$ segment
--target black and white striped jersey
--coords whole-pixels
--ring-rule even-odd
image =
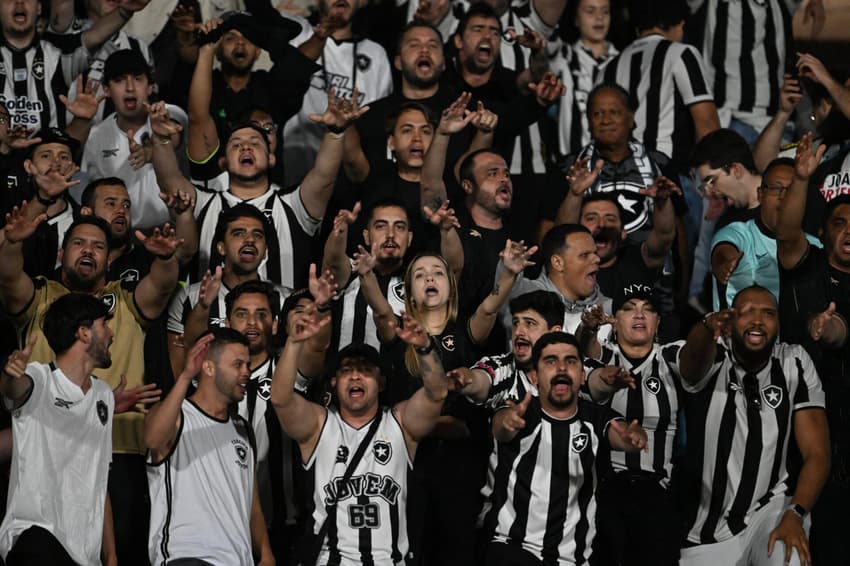
[[[196,187],[195,217],[199,227],[199,247],[195,272],[196,281],[200,281],[210,265],[210,259],[216,255],[214,237],[220,211],[244,201],[258,208],[265,214],[273,230],[265,236],[268,249],[266,259],[261,263],[258,272],[261,279],[271,281],[290,289],[306,287],[309,264],[312,258],[312,238],[319,230],[321,219],[312,218],[303,203],[301,197],[301,187],[287,194],[273,183],[264,194],[249,200],[243,200],[228,191],[222,192]]]
[[[611,408],[626,418],[627,422],[637,419],[648,434],[647,450],[636,453],[611,452],[611,463],[614,471],[645,472],[659,475],[663,486],[668,486],[672,470],[671,462],[677,427],[677,417],[680,404],[681,380],[678,368],[678,356],[685,341],[678,341],[663,345],[655,345],[648,356],[635,366],[621,351],[616,342],[603,346],[600,360],[588,360],[584,363],[589,370],[607,366],[621,366],[632,374],[636,383],[636,389],[626,388],[618,390],[610,399]]]
[[[714,100],[703,70],[701,54],[692,46],[670,41],[656,33],[634,40],[605,69],[605,80],[617,83],[629,91],[639,105],[635,117],[636,127],[632,135],[649,149],[660,151],[679,164],[686,163],[689,149],[693,145],[694,131],[692,120],[687,107],[694,104]]]
[[[801,346],[781,343],[775,345],[770,360],[758,374],[747,374],[734,359],[731,350],[719,345],[716,360],[703,379],[695,385],[684,383],[686,420],[688,468],[700,474],[700,496],[686,515],[688,526],[687,540],[693,543],[706,544],[727,540],[745,529],[752,514],[776,497],[784,497],[788,487],[787,451],[789,438],[793,432],[794,411],[806,409],[823,409],[825,402],[820,380],[810,357]]]
[[[607,408],[579,399],[577,412],[572,418],[563,420],[549,416],[542,409],[538,398],[532,398],[524,417],[526,425],[511,442],[495,444],[490,460],[487,483],[482,492],[486,499],[482,515],[487,540],[520,546],[547,564],[559,565],[586,564],[591,552],[591,546],[595,533],[597,462],[604,463],[608,457],[607,424],[614,415]]]
[[[746,1],[698,0],[690,3],[694,9],[700,7],[704,20],[701,49],[707,80],[713,92],[721,124],[727,127],[732,117],[740,119],[760,131],[778,110],[781,86],[783,79],[788,38],[790,38],[790,16],[786,2],[779,0]]]
[[[331,344],[338,350],[354,342],[362,342],[372,346],[380,351],[381,347],[373,317],[373,312],[360,290],[360,280],[356,273],[352,272],[348,285],[344,289],[337,293],[333,305],[333,331]],[[405,294],[403,276],[403,270],[399,274],[384,276],[375,271],[378,283],[382,293],[390,305],[394,313],[399,317],[405,309],[404,300]]]
[[[485,406],[492,411],[504,406],[506,401],[518,402],[523,400],[527,392],[531,392],[532,396],[538,396],[537,388],[529,381],[526,371],[519,369],[516,365],[513,353],[502,354],[502,355],[483,357],[471,368],[485,371],[489,376],[491,384]]]

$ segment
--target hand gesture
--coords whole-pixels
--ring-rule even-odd
[[[537,251],[538,247],[534,246],[527,248],[524,241],[512,242],[509,238],[506,242],[505,249],[500,254],[500,258],[506,269],[515,275],[519,275],[526,268],[536,264],[528,259]]]
[[[609,424],[609,430],[618,436],[626,447],[630,447],[637,451],[646,450],[648,439],[646,431],[640,426],[637,420],[633,420],[627,426],[623,420],[612,420]]]
[[[639,194],[653,198],[656,204],[666,203],[670,198],[672,194],[683,195],[682,191],[675,182],[664,176],[658,176],[649,188],[640,189]]]
[[[141,386],[129,390],[125,390],[127,382],[126,375],[122,373],[120,377],[120,383],[113,391],[115,402],[114,414],[118,414],[126,412],[138,412],[146,415],[148,411],[144,406],[158,402],[163,391],[157,388],[156,384],[149,384]]]
[[[134,140],[134,130],[129,130],[127,133],[129,144],[130,155],[128,160],[134,170],[138,170],[150,161],[150,148],[147,144],[143,146]]]
[[[451,391],[462,392],[467,386],[471,384],[473,380],[472,375],[472,369],[465,367],[461,367],[451,370],[446,373],[448,389]]]
[[[546,108],[555,103],[558,99],[566,94],[566,89],[560,79],[556,78],[555,74],[548,70],[538,83],[528,83],[529,90],[535,93],[538,104]]]
[[[807,535],[803,527],[803,522],[801,518],[792,511],[789,510],[784,513],[780,522],[770,535],[768,545],[768,557],[772,555],[776,542],[780,541],[784,543],[785,551],[785,558],[784,563],[789,564],[792,554],[793,549],[797,549],[800,564],[806,566],[811,566],[811,556],[809,551]]]
[[[780,109],[786,113],[791,113],[794,109],[802,97],[799,81],[790,74],[785,73],[783,82],[780,93]]]
[[[212,333],[207,333],[196,341],[194,345],[187,354],[184,368],[177,380],[191,380],[200,372],[202,365],[210,344],[215,338]]]
[[[435,212],[430,206],[424,206],[423,211],[427,220],[433,225],[439,227],[443,232],[447,232],[453,229],[459,229],[460,225],[459,221],[453,208],[449,208],[449,201],[445,200]]]
[[[739,252],[719,262],[718,269],[719,273],[717,277],[718,282],[724,285],[728,284],[738,265],[744,254],[743,252]]]
[[[358,245],[358,251],[354,255],[354,261],[351,269],[360,276],[366,275],[373,270],[376,264],[377,260],[374,250],[368,252],[362,245]]]
[[[540,52],[545,45],[545,38],[539,33],[527,28],[523,34],[519,34],[512,28],[507,30],[507,34],[511,40],[516,42],[521,46],[530,49],[533,54]]]
[[[317,25],[313,29],[313,33],[321,39],[325,39],[331,36],[336,31],[346,26],[347,22],[343,17],[338,14],[326,14],[321,19]]]
[[[338,287],[334,279],[333,272],[329,269],[324,271],[320,277],[317,277],[316,270],[316,264],[311,263],[309,269],[309,279],[308,288],[314,299],[316,306],[327,306],[336,294]]]
[[[208,310],[217,299],[220,293],[222,280],[222,275],[223,271],[221,266],[217,266],[214,272],[207,270],[202,279],[199,291],[198,301],[202,308]]]
[[[587,330],[595,332],[600,327],[606,324],[613,324],[616,320],[614,317],[606,313],[603,306],[600,304],[596,304],[586,307],[582,313],[581,322],[582,326]]]
[[[821,143],[815,153],[812,152],[812,140],[813,136],[812,132],[807,132],[801,139],[798,144],[795,159],[795,178],[804,181],[808,179],[814,172],[817,168],[826,150],[826,144]]]
[[[178,32],[191,33],[199,26],[195,21],[194,6],[178,3],[174,10],[170,15],[170,19],[174,27]]]
[[[215,31],[224,21],[220,18],[214,18],[197,24],[198,34],[198,39],[200,46],[198,50],[211,56],[220,43],[221,39],[223,35],[221,31]]]
[[[796,63],[797,72],[800,77],[810,79],[820,84],[825,86],[832,82],[833,78],[821,61],[817,58],[810,54],[804,53],[797,53],[798,59]]]
[[[325,325],[329,323],[332,318],[326,317],[318,318],[316,306],[312,305],[303,311],[295,313],[288,322],[287,327],[287,340],[293,343],[301,343],[317,335]]]
[[[165,102],[161,101],[152,104],[144,103],[148,112],[149,120],[152,132],[157,137],[170,139],[171,135],[176,135],[182,133],[182,126],[176,122],[171,120]]]
[[[27,206],[27,201],[23,201],[19,207],[14,207],[11,212],[6,214],[6,224],[3,229],[6,240],[10,243],[15,243],[20,242],[31,236],[35,231],[38,225],[46,219],[47,215],[43,213],[31,220],[26,215]]]
[[[576,160],[570,167],[566,179],[571,193],[576,196],[583,196],[586,191],[595,183],[604,164],[603,159],[598,159],[592,171],[588,168],[589,156]]]
[[[474,113],[468,110],[467,107],[471,99],[471,93],[467,92],[463,92],[449,107],[443,110],[437,130],[439,134],[447,135],[451,135],[461,131],[470,123],[474,116]]]
[[[13,379],[19,379],[26,374],[26,367],[32,354],[32,351],[37,340],[37,335],[31,334],[27,343],[22,350],[16,350],[11,353],[7,359],[6,364],[3,369],[4,374]]]
[[[100,84],[99,82],[90,78],[86,79],[85,88],[83,85],[82,75],[77,77],[76,88],[76,96],[74,101],[70,102],[66,96],[62,95],[58,96],[60,100],[71,114],[77,118],[84,120],[91,120],[96,114],[100,103],[105,99],[105,95],[97,95]]]
[[[183,244],[183,239],[178,239],[174,230],[167,222],[162,229],[155,228],[150,236],[145,236],[141,231],[136,230],[135,234],[137,238],[143,245],[148,252],[164,260],[171,258],[179,245]]]
[[[400,339],[411,346],[423,348],[428,346],[430,342],[430,338],[425,329],[421,326],[417,320],[405,313],[402,316],[403,327],[395,326],[395,332]]]
[[[713,334],[713,338],[715,341],[722,336],[725,337],[731,334],[732,327],[736,314],[736,307],[726,309],[706,315],[702,322]],[[741,310],[745,310],[750,303],[749,303]]]
[[[160,192],[159,194],[160,198],[170,210],[175,217],[185,213],[188,211],[194,213],[195,201],[192,195],[179,189],[176,194],[172,194]]]
[[[46,173],[41,173],[33,166],[27,170],[32,176],[33,182],[41,192],[47,195],[47,198],[57,198],[67,191],[71,187],[79,184],[80,180],[72,180],[72,177],[81,169],[76,164],[70,163],[65,169],[65,171],[60,171],[54,168],[49,169]]]
[[[328,101],[327,108],[324,114],[310,114],[309,118],[311,121],[341,130],[345,129],[369,110],[369,105],[362,108],[358,107],[359,94],[358,90],[354,87],[351,99],[346,99],[336,96],[335,90],[332,88],[328,90]]]
[[[621,366],[607,366],[602,368],[598,369],[593,372],[599,379],[609,387],[617,390],[627,388],[636,389],[636,382],[632,374]]]
[[[498,115],[491,111],[485,108],[483,102],[479,100],[477,103],[477,109],[472,115],[472,119],[470,123],[480,132],[486,134],[492,133],[495,129],[498,123]]]
[[[526,423],[523,417],[526,412],[532,397],[531,392],[526,392],[524,399],[520,402],[516,403],[510,400],[507,401],[507,408],[501,410],[504,414],[501,420],[501,425],[511,433],[517,433],[525,427]]]
[[[351,211],[345,210],[344,209],[339,211],[336,216],[333,223],[333,232],[335,235],[340,236],[347,233],[350,225],[352,225],[356,220],[361,210],[361,202],[357,201]]]
[[[822,337],[829,321],[834,317],[839,317],[836,314],[836,306],[835,302],[831,302],[825,311],[816,314],[809,320],[808,327],[811,338],[815,341],[819,341]]]
[[[34,133],[34,129],[29,129],[22,125],[18,125],[8,129],[8,132],[5,140],[2,140],[8,147],[14,150],[24,149],[41,142],[41,138],[39,137],[29,138]]]

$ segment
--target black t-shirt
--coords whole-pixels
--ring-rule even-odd
[[[641,249],[642,244],[635,242],[631,242],[627,240],[617,253],[617,261],[610,267],[600,268],[597,277],[599,287],[603,294],[609,297],[614,297],[622,286],[627,283],[642,283],[651,287],[662,277],[662,268],[651,269],[645,263]]]
[[[503,223],[503,228],[496,230],[484,228],[475,224],[465,208],[457,209],[458,217],[461,227],[459,234],[464,249],[464,267],[459,282],[460,299],[459,304],[460,311],[467,316],[471,315],[493,289],[496,269],[499,259],[499,253],[504,250],[506,240],[511,237],[509,220]]]
[[[809,180],[808,190],[803,225],[804,231],[811,234],[817,234],[820,230],[825,206],[831,200],[837,196],[850,193],[850,152],[850,142],[844,144],[841,148],[833,157],[819,165]]]

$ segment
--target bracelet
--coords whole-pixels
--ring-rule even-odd
[[[332,134],[336,134],[340,135],[344,133],[346,131],[347,127],[347,126],[341,128],[335,125],[326,125],[326,129]]]
[[[58,201],[58,197],[45,198],[41,197],[39,191],[36,191],[36,200],[43,205],[48,207],[54,204]]]
[[[427,346],[423,347],[415,346],[414,349],[417,354],[422,356],[430,354],[434,348],[434,341],[432,337],[429,337],[429,342]]]
[[[165,138],[158,136],[154,136],[154,141],[159,145],[167,145],[171,144],[171,139],[169,138]]]
[[[171,260],[174,256],[174,252],[171,253],[166,255],[156,255],[155,257],[160,260],[163,261],[167,261]]]
[[[118,11],[119,15],[125,22],[129,21],[135,13],[122,6],[119,6]]]
[[[718,313],[714,312],[709,312],[702,318],[701,323],[705,328],[713,332],[714,332],[714,328],[709,324],[709,319],[716,314]]]

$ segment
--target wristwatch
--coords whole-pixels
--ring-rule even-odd
[[[805,519],[809,512],[801,505],[797,503],[793,503],[788,506],[786,510],[792,512],[798,516],[801,520]]]
[[[434,347],[434,338],[429,336],[429,342],[427,346],[421,347],[414,347],[415,352],[419,355],[428,355],[433,351]]]

